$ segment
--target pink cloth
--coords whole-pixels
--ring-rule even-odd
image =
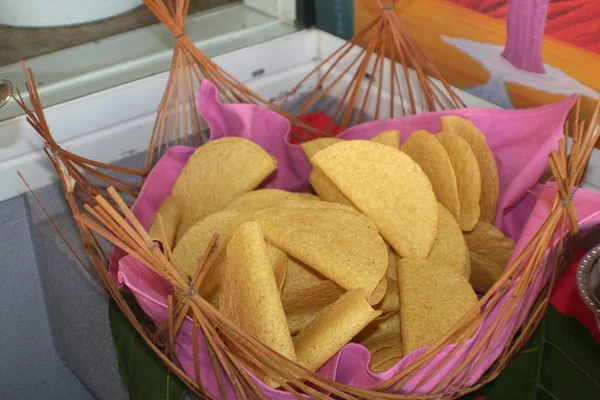
[[[437,133],[440,129],[440,116],[448,114],[458,114],[472,120],[485,134],[499,167],[501,189],[496,225],[518,242],[519,249],[528,241],[548,209],[546,201],[528,193],[529,189],[553,197],[552,186],[535,184],[546,169],[548,156],[562,134],[562,127],[567,113],[576,99],[571,97],[560,102],[528,110],[466,109],[425,114],[384,121],[376,121],[353,127],[340,134],[340,138],[368,140],[383,130],[396,129],[401,131],[403,141],[413,130],[424,129]],[[255,105],[223,105],[217,99],[215,86],[203,80],[199,97],[199,106],[211,129],[211,140],[229,136],[240,136],[254,141],[279,160],[277,173],[270,177],[264,186],[299,191],[310,191],[308,180],[310,166],[298,145],[289,144],[290,123],[279,115]],[[116,249],[111,260],[111,272],[123,287],[132,291],[143,310],[159,325],[167,316],[166,297],[173,289],[158,276],[132,257]],[[318,373],[340,382],[364,388],[371,388],[392,377],[416,359],[426,349],[420,349],[409,354],[390,370],[377,375],[368,369],[370,353],[359,344],[348,344],[320,369]],[[146,229],[163,199],[170,194],[172,186],[194,149],[177,146],[169,149],[150,174],[132,210]],[[447,346],[401,389],[404,394],[417,388],[416,393],[430,392],[447,374],[458,366],[493,326],[503,304],[510,300],[511,288],[473,335],[436,374],[431,374],[454,349],[455,345]],[[521,316],[514,316],[500,335],[493,353],[470,364],[469,383],[474,384],[493,363],[510,337],[511,332],[520,324],[546,280],[548,273],[539,276],[523,303]],[[183,369],[191,376],[195,376],[192,355],[192,324],[188,317],[177,337],[176,356]],[[600,195],[579,189],[575,202],[584,227],[599,222]],[[211,394],[218,396],[218,389],[203,337],[200,337],[200,356],[202,383]],[[294,399],[291,395],[269,388],[257,380],[257,384],[269,399]],[[229,384],[226,389],[231,396],[233,390]]]

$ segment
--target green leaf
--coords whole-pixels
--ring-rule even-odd
[[[185,385],[167,367],[157,355],[151,349],[133,327],[119,309],[114,300],[110,299],[109,306],[109,318],[113,339],[117,353],[120,373],[128,388],[129,395],[131,400],[182,400],[185,394]],[[131,295],[125,295],[125,299],[140,321],[144,321],[148,318],[139,308]]]
[[[590,400],[600,398],[600,345],[578,321],[557,311],[554,307],[550,305],[540,325],[532,337],[524,347],[510,362],[497,379],[479,390],[464,397],[464,399],[476,399],[484,395],[489,400]]]

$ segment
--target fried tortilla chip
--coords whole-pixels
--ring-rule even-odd
[[[458,220],[462,230],[467,232],[473,230],[480,217],[480,202],[482,191],[482,187],[481,174],[477,160],[473,151],[467,142],[462,137],[455,133],[447,132],[442,132],[434,136],[444,147],[450,158],[455,173],[460,203],[460,215]]]
[[[363,289],[356,289],[346,293],[319,313],[293,340],[297,358],[299,364],[312,371],[316,371],[334,355],[366,326],[382,313],[373,309],[366,300],[368,293]]]
[[[253,190],[263,182],[277,167],[277,161],[259,146],[249,140],[241,138],[229,137],[208,142],[197,149],[191,157],[173,186],[173,195],[179,198],[183,212],[180,225],[177,231],[176,242],[195,224],[210,214],[220,211],[229,203],[241,194]]]
[[[267,253],[269,257],[272,266],[276,281],[278,289],[280,293],[282,292],[286,277],[287,273],[288,263],[288,258],[286,253],[271,244],[266,242],[267,249]]]
[[[397,279],[397,260],[398,258],[394,250],[389,245],[388,247],[388,251],[389,255],[388,260],[388,268],[387,275],[388,279],[398,280]]]
[[[357,208],[372,220],[388,243],[403,257],[426,257],[432,248],[438,226],[438,210],[436,198],[429,180],[421,168],[408,156],[402,152],[375,142],[357,140],[340,142],[321,151],[312,158],[311,163],[323,172]]]
[[[384,131],[380,133],[376,136],[371,139],[372,141],[392,147],[400,150],[400,131],[396,130],[387,130],[389,131]]]
[[[460,136],[470,145],[477,160],[481,174],[482,186],[481,201],[480,199],[481,213],[480,220],[489,223],[493,223],[496,215],[496,207],[499,194],[499,176],[496,161],[484,135],[470,120],[457,116],[445,116],[441,118],[443,131],[456,133]]]
[[[288,296],[293,297],[297,295],[295,293],[315,286],[328,279],[318,272],[305,265],[305,264],[291,256],[288,256],[288,260],[287,275],[282,294],[282,299],[285,303]]]
[[[223,275],[223,281],[219,301],[219,310],[234,323],[242,329],[270,348],[291,360],[296,362],[296,355],[283,308],[264,238],[259,224],[253,221],[244,224],[236,229],[227,247],[227,260]]]
[[[400,301],[400,312],[403,354],[407,354],[414,350],[431,345],[437,341],[477,303],[477,297],[470,284],[462,275],[455,272],[443,264],[435,264],[425,259],[401,259],[398,264],[398,278]]]
[[[345,293],[345,290],[338,285],[331,281],[326,280],[320,282],[313,286],[302,289],[288,294],[284,298],[282,295],[282,302],[286,316],[291,335],[296,335],[306,327],[316,316],[320,311],[337,300],[341,296]]]
[[[217,294],[222,281],[222,269],[226,261],[225,250],[233,232],[242,224],[257,218],[261,210],[257,208],[242,210],[229,209],[209,215],[190,229],[177,244],[173,252],[173,263],[183,277],[191,279],[198,261],[203,254],[215,233],[219,234],[219,244],[214,261],[208,274],[205,278],[199,292],[206,299],[214,306],[216,306]],[[269,253],[273,260],[275,273],[277,278],[278,286],[282,288],[287,272],[287,255],[282,251],[269,244]]]
[[[219,243],[220,245],[215,256],[214,262],[208,274],[205,278],[199,291],[202,296],[214,305],[216,305],[216,294],[222,281],[222,269],[225,263],[225,250],[233,232],[242,224],[252,219],[252,215],[232,210],[226,210],[210,215],[190,228],[177,244],[173,252],[173,263],[183,278],[191,279],[195,270],[196,264],[206,249],[212,238],[215,233],[220,234]]]
[[[300,201],[319,200],[319,198],[308,193],[297,193],[276,189],[262,189],[245,193],[235,199],[226,206],[225,210],[239,210],[244,212],[253,211],[259,211],[283,202],[294,201]]]
[[[338,138],[332,137],[322,137],[324,138],[319,138],[301,143],[300,146],[309,161],[314,155],[323,149],[327,147],[342,141],[343,140]]]
[[[309,177],[309,182],[321,200],[334,203],[342,204],[351,207],[355,207],[352,203],[318,167],[314,167]]]
[[[412,133],[402,147],[402,151],[412,158],[423,170],[430,180],[437,199],[457,220],[460,218],[460,201],[456,175],[450,157],[442,144],[429,132],[423,130],[419,130]]]
[[[454,271],[462,275],[468,280],[471,274],[471,263],[468,248],[465,239],[458,223],[454,217],[443,205],[439,204],[439,222],[436,240],[432,249],[427,259],[433,263],[445,265]]]
[[[386,347],[389,347],[399,342],[401,338],[399,313],[397,311],[393,313],[385,313],[380,316],[367,325],[352,341],[364,345],[372,354]]]
[[[384,296],[387,282],[385,278],[388,264],[388,253],[384,242],[373,223],[363,215],[350,207],[326,202],[283,203],[271,208],[258,219],[268,241],[347,290],[362,288],[366,290],[370,304],[377,304]]]
[[[398,287],[397,280],[393,279],[387,278],[387,286],[385,295],[383,299],[376,307],[378,309],[382,311],[383,313],[398,312],[400,308]]]
[[[487,292],[496,282],[502,275],[514,251],[515,245],[513,241],[492,225],[481,221],[477,225],[474,230],[464,235],[469,250],[471,261],[471,275],[470,280],[471,284],[476,291],[483,294]]]
[[[376,373],[384,372],[395,366],[403,357],[402,344],[402,340],[397,340],[396,342],[388,346],[382,348],[372,354],[371,361],[371,370]]]
[[[175,245],[175,239],[177,230],[180,223],[181,215],[181,208],[179,203],[175,197],[169,196],[163,202],[153,219],[149,231],[149,235],[152,240],[158,241],[169,247],[172,250]],[[162,220],[162,228],[159,222],[158,215],[160,215]]]

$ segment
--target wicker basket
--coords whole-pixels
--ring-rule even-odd
[[[186,126],[166,126],[164,117],[172,111],[173,102],[183,99],[194,102],[194,81],[208,79],[220,90],[221,98],[227,101],[257,103],[278,111],[290,119],[295,126],[317,135],[328,133],[315,131],[296,117],[284,112],[247,89],[196,49],[182,31],[187,10],[185,1],[170,2],[172,10],[160,0],[144,0],[177,38],[169,83],[159,110],[145,170],[124,169],[80,157],[62,148],[53,138],[46,122],[32,71],[23,68],[31,107],[19,97],[17,101],[27,115],[29,122],[45,141],[45,151],[52,162],[65,191],[65,195],[77,224],[88,256],[105,288],[146,343],[195,394],[202,397],[224,398],[223,393],[206,393],[196,370],[196,377],[187,375],[173,359],[173,339],[186,315],[193,314],[193,334],[196,338],[201,331],[206,338],[216,376],[222,388],[228,381],[238,398],[266,398],[242,364],[240,354],[282,387],[292,397],[302,398],[303,394],[316,398],[364,399],[457,398],[482,386],[495,378],[536,329],[548,304],[549,294],[556,277],[569,261],[578,226],[572,196],[582,178],[596,139],[594,132],[597,120],[569,125],[567,131],[576,139],[568,156],[564,139],[550,156],[549,166],[558,187],[558,193],[546,218],[528,244],[507,268],[503,276],[472,310],[438,341],[417,357],[402,371],[377,387],[367,390],[339,383],[304,369],[266,347],[230,322],[198,295],[185,297],[177,305],[170,302],[168,323],[158,329],[168,340],[162,341],[137,320],[107,269],[109,257],[99,246],[99,235],[138,259],[181,291],[197,290],[210,265],[217,241],[216,236],[199,262],[191,284],[181,277],[168,258],[150,238],[127,204],[135,200],[152,165],[168,145],[179,142],[192,145],[201,145],[200,131],[205,127],[194,107],[175,106]],[[441,382],[422,395],[421,384],[407,390],[404,385],[417,374],[433,376],[458,353],[475,330],[487,340],[465,354],[458,367],[446,372]],[[467,383],[479,361],[493,353],[497,361],[475,385]],[[378,20],[393,32],[400,27],[384,8],[395,7],[395,1],[381,1],[384,9]],[[499,333],[515,317],[521,322],[510,330],[508,343],[498,350],[494,344],[502,344]],[[527,299],[525,307],[517,307],[517,301],[502,301],[508,293],[516,299]],[[435,370],[423,369],[435,357],[444,359]],[[547,278],[538,296],[531,294],[531,286]],[[481,323],[491,313],[496,313],[495,323],[485,327]],[[115,172],[137,178],[137,183],[115,177]],[[414,66],[427,65],[420,53]],[[345,108],[359,104],[354,96],[351,102],[346,99]],[[423,68],[418,68],[424,76],[423,87],[430,87]],[[454,95],[448,86],[444,86],[451,100]],[[385,51],[381,50],[376,60],[383,60]],[[362,67],[356,76],[365,75]],[[198,350],[193,348],[196,361]],[[405,40],[413,40],[405,33]],[[418,46],[410,50],[418,53]]]

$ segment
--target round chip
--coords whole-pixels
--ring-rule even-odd
[[[257,222],[247,222],[236,229],[227,248],[227,260],[223,273],[223,280],[219,298],[219,310],[234,323],[264,344],[292,361],[296,361],[296,355],[287,323],[276,280],[260,226]]]
[[[343,140],[335,137],[322,137],[324,138],[319,138],[301,143],[300,146],[308,160],[312,159],[313,156],[324,148],[342,141]]]
[[[442,264],[436,264],[424,259],[403,259],[398,261],[398,278],[400,305],[400,313],[402,340],[402,351],[405,355],[414,350],[431,345],[439,339],[473,307],[477,304],[477,297],[468,281],[461,275]]]
[[[191,157],[173,186],[173,196],[178,197],[183,210],[181,222],[177,232],[177,241],[183,236],[188,229],[208,215],[221,210],[230,202],[241,194],[252,190],[261,184],[277,167],[277,160],[252,141],[246,139],[234,137],[228,137],[208,142],[197,149]]]
[[[473,151],[467,142],[457,134],[449,132],[442,132],[434,136],[442,144],[450,158],[455,173],[460,203],[460,215],[458,221],[462,230],[467,232],[473,230],[480,217],[480,205],[482,182],[478,163]]]
[[[387,285],[386,274],[388,263],[388,253],[385,243],[372,222],[354,209],[336,204],[324,202],[283,203],[270,209],[259,218],[266,240],[347,290],[363,288],[367,294],[370,304],[376,304],[383,298]]]
[[[480,293],[486,293],[496,282],[502,275],[514,251],[515,245],[513,241],[492,225],[481,221],[477,225],[474,230],[464,235],[469,250],[471,261],[471,274],[470,281],[475,290]]]
[[[459,116],[444,116],[442,119],[442,126],[444,131],[456,133],[464,139],[470,145],[477,160],[481,174],[482,186],[482,191],[480,203],[481,209],[481,213],[480,220],[489,223],[493,223],[496,215],[496,207],[499,195],[499,175],[496,163],[492,152],[488,145],[484,135],[471,121]]]
[[[460,204],[457,180],[453,166],[449,156],[445,148],[435,137],[435,136],[424,130],[420,130],[412,133],[402,147],[402,151],[412,158],[423,170],[431,182],[435,194],[438,201],[458,220],[460,217]]]
[[[308,193],[297,193],[276,189],[262,189],[245,193],[235,199],[227,205],[225,209],[229,210],[233,209],[243,211],[261,210],[280,203],[290,201],[307,201],[314,200],[319,201],[318,197]]]
[[[320,151],[312,160],[313,165],[321,170],[356,207],[373,221],[386,241],[403,257],[427,257],[435,239],[438,222],[438,208],[436,198],[431,183],[419,165],[406,154],[391,147],[370,141],[357,140],[340,142]]]
[[[164,200],[156,214],[153,218],[149,231],[149,235],[151,239],[163,243],[163,246],[168,246],[170,250],[174,248],[176,233],[179,226],[182,212],[182,209],[176,197],[170,196]],[[159,220],[158,215],[162,218]],[[162,225],[159,221],[162,220]]]
[[[384,131],[379,134],[371,139],[372,141],[392,147],[398,149],[400,148],[400,131],[396,130],[387,130],[389,131]]]
[[[443,205],[439,204],[439,222],[437,234],[432,250],[427,259],[434,263],[444,265],[456,272],[462,275],[468,280],[471,274],[471,265],[469,251],[465,239],[458,223],[454,217]]]

